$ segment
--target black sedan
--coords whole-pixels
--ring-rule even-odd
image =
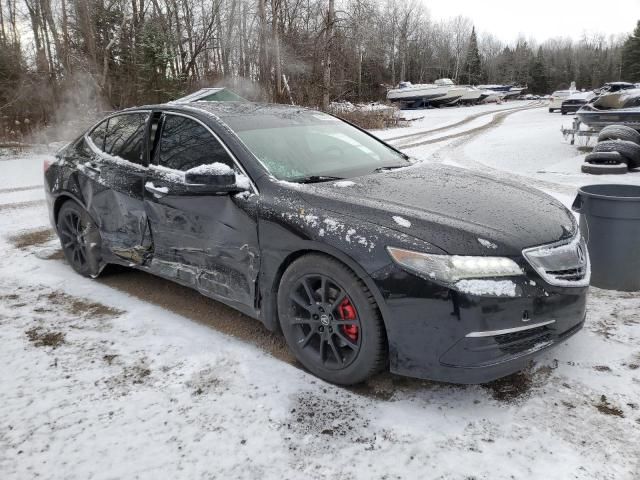
[[[300,107],[233,102],[199,102],[128,109],[107,117],[57,154],[57,160],[45,169],[45,185],[51,221],[59,235],[66,259],[79,274],[96,278],[109,263],[131,266],[191,287],[262,321],[269,329],[282,331],[292,351],[304,366],[319,377],[338,384],[355,384],[386,368],[398,374],[452,382],[479,384],[523,369],[534,354],[569,337],[583,326],[590,273],[588,255],[572,214],[553,198],[530,188],[462,170],[417,163],[366,132],[332,116]]]
[[[596,96],[594,92],[579,92],[573,94],[567,99],[562,102],[561,107],[561,112],[563,116],[569,113],[576,113],[580,108],[588,103]]]

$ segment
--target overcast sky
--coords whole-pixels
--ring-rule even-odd
[[[511,43],[521,34],[526,38],[534,38],[540,42],[550,38],[561,36],[579,39],[585,31],[608,34],[631,33],[640,17],[640,0],[539,0],[529,1],[507,0],[422,0],[429,10],[433,20],[462,15],[471,19],[479,31],[492,33],[501,40]]]

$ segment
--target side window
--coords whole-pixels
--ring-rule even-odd
[[[145,163],[143,158],[144,150],[144,142],[146,126],[148,115],[141,113],[133,113],[111,117],[108,122],[104,151],[109,154],[119,157],[133,163],[142,165]]]
[[[105,120],[95,127],[90,134],[89,137],[98,149],[104,150],[104,145],[107,127],[108,120]]]
[[[173,115],[167,115],[161,133],[158,159],[160,166],[176,170],[185,171],[197,166],[219,162],[234,168],[234,163],[218,140],[204,127],[192,119]]]

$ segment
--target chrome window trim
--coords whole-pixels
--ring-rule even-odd
[[[557,321],[553,318],[552,320],[541,322],[534,324],[504,329],[499,330],[470,332],[464,337],[473,338],[478,338],[496,336],[519,332],[537,328],[555,323]]]

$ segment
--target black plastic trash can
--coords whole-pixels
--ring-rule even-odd
[[[591,261],[591,285],[605,289],[625,291],[640,291],[640,186],[613,184],[584,186],[580,188],[572,207],[574,211],[580,213],[580,230],[587,243]]]

